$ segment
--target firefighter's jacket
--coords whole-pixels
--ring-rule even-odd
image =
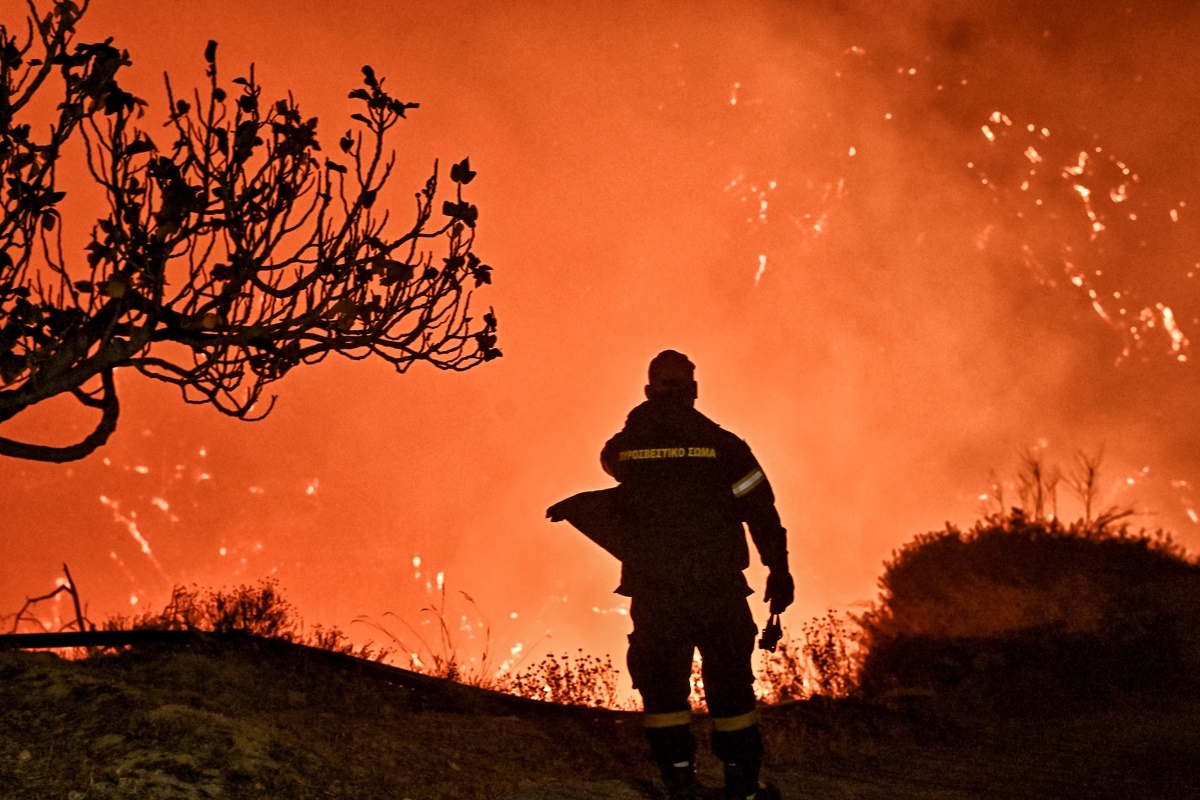
[[[602,467],[621,484],[612,491],[616,517],[625,520],[618,553],[610,548],[623,562],[621,583],[616,592],[626,595],[689,593],[706,589],[751,594],[742,571],[749,566],[749,555],[743,523],[747,523],[761,559],[768,568],[787,570],[786,532],[775,509],[772,488],[747,444],[685,403],[667,400],[648,400],[630,411],[623,429],[609,440],[601,452]]]

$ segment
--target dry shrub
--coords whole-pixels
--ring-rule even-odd
[[[575,658],[565,653],[560,659],[552,654],[535,664],[517,673],[509,673],[497,679],[497,689],[519,696],[564,705],[577,705],[617,709],[617,671],[613,666],[611,656],[599,657],[587,655],[581,648]]]
[[[146,612],[130,617],[117,615],[107,620],[103,627],[107,630],[133,629],[198,631],[219,634],[237,634],[278,639],[371,660],[383,661],[391,652],[386,648],[377,648],[370,642],[356,649],[345,633],[335,626],[314,625],[307,633],[294,607],[284,596],[276,579],[267,578],[254,585],[240,585],[228,590],[175,586],[170,599],[161,612]]]
[[[760,700],[767,703],[775,703],[807,699],[815,695],[830,697],[846,697],[857,689],[857,667],[855,639],[844,619],[831,610],[823,617],[815,617],[801,627],[801,637],[795,637],[786,629],[774,653],[765,653],[757,687]]]

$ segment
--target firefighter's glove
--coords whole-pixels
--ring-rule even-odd
[[[794,602],[794,582],[792,577],[786,569],[775,569],[770,571],[767,580],[764,601],[770,601],[770,614],[775,615],[781,613]]]

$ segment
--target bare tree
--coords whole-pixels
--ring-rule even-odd
[[[1091,525],[1099,490],[1098,484],[1099,470],[1103,455],[1103,447],[1091,454],[1081,451],[1075,453],[1075,468],[1071,474],[1069,480],[1072,489],[1084,507],[1084,521],[1086,525]]]
[[[1084,506],[1084,517],[1085,529],[1093,534],[1101,535],[1121,521],[1134,515],[1134,509],[1130,507],[1122,507],[1114,504],[1098,511],[1099,489],[1099,472],[1103,457],[1103,446],[1091,454],[1082,451],[1075,453],[1076,466],[1070,477],[1070,483],[1073,491]]]
[[[50,398],[67,393],[102,415],[92,434],[62,448],[0,438],[0,455],[47,461],[82,459],[108,440],[120,413],[113,372],[123,366],[179,387],[186,402],[210,405],[240,419],[261,419],[276,400],[260,403],[263,390],[298,365],[318,362],[331,352],[359,360],[376,355],[403,372],[415,361],[460,371],[497,357],[495,316],[489,311],[477,319],[469,313],[472,290],[491,281],[491,269],[472,252],[478,211],[462,196],[474,175],[466,158],[449,171],[455,194],[437,208],[438,165],[416,196],[412,220],[397,227],[377,199],[393,172],[396,154],[384,143],[390,131],[416,104],[395,99],[370,67],[363,67],[363,85],[349,94],[360,105],[333,158],[319,155],[316,118],[303,118],[293,96],[268,103],[252,69],[225,88],[218,79],[215,41],[205,47],[208,86],[179,97],[167,77],[169,143],[162,147],[137,125],[146,105],[117,84],[129,54],[106,42],[77,44],[75,27],[89,1],[58,0],[45,15],[27,0],[30,15],[23,30],[0,29],[0,424]],[[63,146],[78,134],[86,144],[86,166],[107,200],[86,244],[86,264],[70,263],[65,254],[56,175]],[[60,100],[43,137],[27,121],[54,91]]]
[[[1030,449],[1021,455],[1022,466],[1018,473],[1018,491],[1026,517],[1038,521],[1057,518],[1057,486],[1061,478],[1061,473],[1057,467],[1044,465],[1042,454]],[[1049,518],[1047,514],[1047,506],[1049,506]]]
[[[989,488],[988,492],[980,496],[980,501],[979,511],[982,516],[986,517],[993,514],[1004,515],[1008,510],[1005,504],[1005,484],[994,469],[990,469],[988,477],[989,481]]]
[[[14,620],[11,633],[15,634],[19,632],[22,623],[34,624],[41,630],[48,630],[50,626],[49,622],[45,623],[34,615],[27,613],[30,609],[40,603],[52,600],[62,593],[67,593],[72,599],[76,619],[60,625],[60,631],[68,631],[73,624],[79,632],[95,631],[95,626],[87,618],[81,602],[77,586],[65,562],[63,566],[65,577],[54,590],[42,596],[27,598],[23,606],[12,616]],[[7,615],[0,620],[7,619]]]

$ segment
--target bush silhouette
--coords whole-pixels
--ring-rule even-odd
[[[889,561],[880,580],[881,598],[861,619],[863,660],[860,681],[865,693],[878,696],[896,690],[963,690],[984,701],[1087,701],[1126,692],[1179,692],[1200,689],[1200,631],[1200,567],[1164,534],[1131,533],[1126,527],[1111,529],[1104,524],[1032,519],[1015,509],[1007,514],[989,516],[965,532],[952,526],[918,536]]]
[[[103,624],[104,630],[166,630],[195,631],[220,634],[238,634],[283,640],[369,660],[384,661],[393,651],[388,647],[376,648],[371,641],[357,649],[338,626],[314,625],[307,631],[294,606],[286,598],[276,579],[269,578],[252,585],[240,585],[228,590],[180,586],[173,587],[171,598],[161,612],[146,612],[130,617],[119,615],[110,618]]]

